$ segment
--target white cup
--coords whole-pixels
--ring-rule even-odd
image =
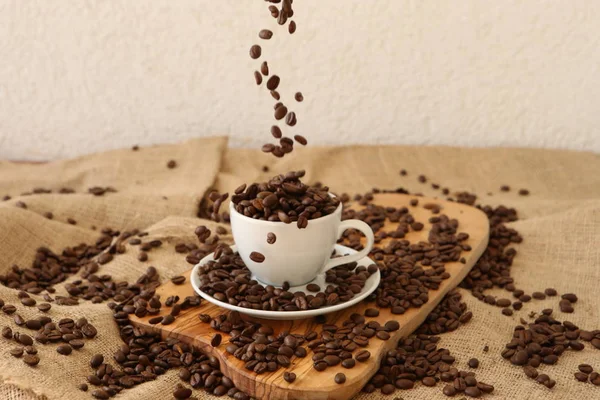
[[[254,219],[243,215],[236,211],[233,203],[230,203],[230,219],[233,237],[238,251],[243,261],[252,273],[254,278],[263,283],[281,287],[286,280],[291,286],[304,285],[312,280],[318,275],[336,266],[360,260],[368,255],[374,243],[374,237],[372,229],[365,223],[359,220],[341,220],[342,210],[342,204],[331,214],[315,219],[309,220],[306,229],[299,229],[296,223],[286,224],[282,222],[277,222]],[[336,242],[346,229],[357,229],[365,235],[367,240],[363,250],[353,254],[335,258],[330,258]],[[253,262],[250,258],[251,252],[257,252],[263,254],[265,258],[262,263]],[[267,236],[270,232],[276,235],[276,241],[272,244],[267,243]]]

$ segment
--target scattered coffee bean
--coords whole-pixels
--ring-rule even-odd
[[[285,381],[289,383],[293,383],[296,379],[296,375],[295,373],[286,371],[285,373],[284,371],[284,376],[283,376]]]
[[[342,384],[346,382],[346,378],[345,374],[340,372],[335,375],[334,379],[337,384]]]
[[[217,333],[218,334],[215,334],[211,340],[211,346],[214,347],[218,347],[221,343],[222,339],[222,335]]]
[[[530,194],[529,190],[525,189],[520,189],[518,193],[518,194],[522,196],[526,196]]]
[[[61,344],[56,349],[59,354],[64,355],[70,355],[72,351],[72,347],[70,345],[66,344]]]
[[[362,362],[366,362],[370,357],[371,353],[367,350],[360,350],[355,356],[356,361]]]
[[[379,316],[379,310],[375,308],[369,308],[365,310],[364,315],[367,317],[375,317]]]
[[[548,296],[553,297],[551,296],[556,296],[558,294],[556,290],[552,288],[549,288],[545,289],[544,293]]]
[[[479,364],[479,360],[475,358],[471,358],[468,362],[468,366],[471,368],[478,368]]]
[[[187,279],[183,276],[176,276],[172,278],[171,277],[171,282],[176,285],[180,285],[184,283],[186,280]]]
[[[31,366],[35,366],[39,364],[40,360],[39,356],[38,356],[34,354],[25,354],[27,355],[23,356],[23,360],[27,365]]]

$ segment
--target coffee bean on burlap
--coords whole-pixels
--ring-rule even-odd
[[[257,59],[260,58],[262,51],[261,47],[258,45],[253,45],[250,49],[249,53],[251,58],[253,59]]]
[[[64,355],[70,355],[72,351],[72,347],[70,345],[66,344],[62,344],[58,346],[56,350],[59,354]]]
[[[27,354],[23,357],[23,361],[28,365],[31,366],[35,366],[39,364],[40,360],[39,356],[38,356],[34,354]]]
[[[264,29],[259,32],[259,37],[262,39],[268,40],[272,38],[273,34],[272,30]]]
[[[479,365],[479,360],[475,358],[471,358],[468,362],[468,366],[471,368],[477,368]]]
[[[556,290],[557,289],[551,288],[546,288],[544,292],[547,296],[553,297],[551,296],[556,296],[558,294]]]
[[[260,263],[264,262],[265,258],[265,257],[262,253],[256,252],[251,252],[250,256],[249,257],[253,262]]]
[[[591,365],[587,364],[580,364],[578,367],[579,371],[586,374],[589,374],[593,372],[593,368]]]
[[[24,352],[24,348],[22,347],[15,347],[10,350],[10,354],[14,357],[18,358],[22,356]]]

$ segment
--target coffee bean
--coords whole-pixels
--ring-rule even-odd
[[[577,380],[581,382],[587,382],[589,377],[588,374],[580,372],[576,372],[574,375]]]
[[[388,332],[392,332],[397,330],[400,328],[400,324],[396,321],[394,320],[390,320],[385,323],[385,328]]]
[[[395,386],[399,389],[406,390],[411,389],[414,387],[414,383],[412,380],[406,379],[399,379],[395,381]]]
[[[62,344],[58,346],[56,350],[59,354],[64,355],[70,355],[72,351],[72,347],[70,345],[66,344]]]
[[[300,135],[294,135],[294,138],[296,142],[304,146],[308,145],[307,144],[307,139]]]
[[[502,314],[508,316],[512,316],[514,311],[509,308],[503,308],[502,310]]]
[[[390,334],[387,332],[383,331],[379,331],[376,333],[376,337],[381,340],[383,340],[385,341],[390,339]]]
[[[292,34],[296,32],[296,25],[295,21],[290,21],[288,28],[289,33]]]
[[[22,356],[24,351],[24,348],[22,347],[15,347],[10,350],[10,354],[15,357],[18,358]]]
[[[544,293],[540,292],[534,292],[533,291],[532,296],[534,299],[542,300],[546,298],[546,295]]]
[[[578,299],[576,295],[572,293],[566,293],[568,294],[563,294],[561,297],[562,299],[567,300],[571,303],[576,303]]]
[[[530,192],[526,189],[520,189],[518,193],[518,194],[522,196],[526,196],[530,194]]]
[[[475,398],[481,397],[482,393],[480,389],[478,387],[474,386],[469,386],[471,387],[467,387],[464,392],[467,396]]]
[[[43,311],[41,312],[46,312],[50,310],[51,308],[51,304],[47,303],[41,303],[37,305],[38,310]]]
[[[381,389],[382,394],[387,395],[391,394],[395,391],[395,387],[393,385],[389,384],[386,384],[382,386]]]
[[[175,317],[174,316],[169,314],[164,316],[161,322],[162,325],[169,325],[175,321]]]
[[[366,362],[370,357],[371,353],[367,350],[360,350],[355,356],[356,361],[362,362]]]
[[[149,324],[154,325],[162,322],[163,320],[163,316],[157,316],[150,318],[148,321]]]
[[[334,380],[337,384],[342,384],[346,382],[346,378],[345,374],[340,372],[335,375]]]
[[[272,38],[273,34],[273,32],[269,30],[265,29],[264,29],[259,32],[259,37],[262,39],[268,40]]]
[[[275,125],[271,127],[271,133],[274,138],[279,139],[282,137],[282,133],[281,129],[277,126],[276,127]]]
[[[25,354],[27,355],[23,356],[23,360],[27,365],[31,366],[35,366],[39,364],[40,360],[39,356],[38,356],[34,354]]]
[[[447,384],[449,385],[444,386],[443,390],[443,394],[450,397],[453,396],[455,396],[457,392],[453,385]]]
[[[319,292],[321,289],[319,285],[312,283],[314,284],[308,284],[306,287],[306,289],[310,292]]]
[[[222,335],[217,333],[218,334],[215,334],[211,340],[211,346],[214,347],[218,347],[221,343],[222,339]]]
[[[12,329],[9,327],[7,326],[2,329],[2,336],[7,339],[12,339],[13,335]]]
[[[20,334],[17,339],[15,332],[15,338],[17,341],[25,346],[29,346],[33,345],[33,339],[28,335],[24,334]]]
[[[142,251],[141,250],[138,254],[137,259],[142,262],[144,262],[148,260],[148,256],[146,252]]]
[[[84,392],[87,392],[88,390],[88,385],[84,383],[83,383],[79,385],[78,384],[78,389]]]
[[[354,367],[356,364],[355,360],[351,358],[346,358],[348,359],[344,359],[341,363],[342,367],[347,368],[349,369]]]
[[[280,83],[280,78],[276,75],[272,75],[268,80],[266,85],[268,90],[273,91],[277,89]]]
[[[250,56],[252,59],[256,59],[260,58],[262,51],[261,47],[258,45],[253,45],[250,49],[250,53],[249,51]]]
[[[271,96],[276,100],[279,101],[280,99],[280,94],[276,91],[270,91]]]
[[[297,118],[295,113],[293,112],[288,113],[286,119],[286,124],[290,126],[295,126],[297,123]]]
[[[257,85],[261,85],[263,80],[261,73],[258,71],[254,71],[254,75],[255,81]]]
[[[261,74],[265,76],[268,76],[269,74],[269,69],[268,64],[265,60],[261,65]],[[262,79],[261,77],[261,81],[262,83]]]
[[[557,295],[557,291],[555,289],[551,288],[546,288],[544,292],[547,296],[555,296]]]
[[[301,92],[297,92],[295,95],[295,100],[298,102],[302,102],[304,99],[303,94]]]
[[[36,303],[35,299],[27,297],[28,298],[23,298],[22,297],[21,302],[24,306],[31,307],[36,305]]]
[[[249,257],[253,262],[260,263],[264,262],[265,258],[266,257],[262,254],[258,252],[251,252],[250,256]]]
[[[580,364],[578,367],[579,371],[583,372],[581,373],[589,374],[593,372],[593,368],[591,365],[587,364]]]
[[[176,285],[180,285],[184,283],[186,280],[187,279],[183,276],[176,276],[172,278],[171,277],[171,282]]]
[[[267,243],[270,244],[274,244],[276,241],[276,235],[274,233],[270,232],[267,235]]]
[[[472,368],[477,368],[479,365],[479,360],[475,358],[471,358],[468,362],[469,367]]]
[[[281,106],[274,110],[274,116],[276,120],[280,120],[284,118],[287,115],[288,111],[287,107],[283,105],[281,105]],[[273,78],[272,76],[271,79]]]
[[[295,381],[296,379],[296,375],[295,373],[286,371],[283,376],[285,381],[289,383],[291,383]]]
[[[369,308],[364,311],[364,315],[367,317],[375,317],[379,316],[379,310],[375,308]]]

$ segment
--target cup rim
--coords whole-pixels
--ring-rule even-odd
[[[262,220],[251,218],[240,213],[235,209],[234,203],[230,200],[229,207],[230,211],[230,215],[235,214],[241,218],[255,223],[267,225],[272,225],[293,226],[294,223],[287,224],[281,221],[272,221]],[[330,214],[322,216],[318,218],[308,220],[310,221],[309,225],[314,223],[318,223],[327,219],[334,216],[339,213],[340,215],[343,205],[341,201],[340,203],[334,212]],[[327,193],[332,197],[338,197],[331,193]]]

